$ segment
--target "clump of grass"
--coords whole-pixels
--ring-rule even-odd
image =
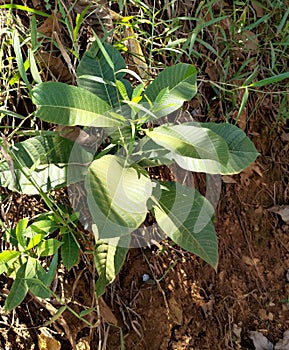
[[[171,1],[164,6],[152,0],[126,2],[118,1],[112,1],[112,6],[124,16],[130,16],[129,22],[120,22],[116,24],[115,36],[125,47],[128,38],[125,34],[125,30],[129,25],[133,30],[141,47],[148,67],[151,74],[165,65],[173,65],[180,61],[197,65],[199,74],[200,89],[203,94],[202,100],[196,101],[192,107],[196,109],[193,113],[203,119],[210,118],[238,123],[240,118],[246,119],[244,127],[264,100],[264,95],[272,96],[280,102],[281,109],[278,111],[277,120],[285,120],[288,109],[288,101],[286,92],[288,64],[288,48],[289,28],[287,24],[289,12],[280,1],[252,2],[243,1],[235,2],[231,5],[214,0],[188,4],[181,1]],[[264,79],[269,79],[263,83],[262,87],[251,84]],[[248,105],[258,107],[251,112],[247,110]],[[258,90],[258,95],[253,91]]]

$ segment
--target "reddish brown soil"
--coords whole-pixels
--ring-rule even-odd
[[[265,210],[275,204],[284,204],[288,199],[288,146],[281,136],[282,128],[270,129],[263,117],[257,120],[251,119],[250,128],[251,136],[261,154],[254,165],[239,175],[230,178],[231,183],[223,183],[221,198],[216,213],[216,229],[219,239],[220,262],[217,272],[195,256],[165,242],[161,243],[163,250],[156,247],[149,249],[133,249],[129,252],[125,265],[113,285],[108,288],[104,298],[106,305],[103,309],[104,321],[117,324],[123,330],[125,349],[175,350],[186,349],[202,350],[221,349],[254,349],[248,333],[253,330],[259,330],[275,344],[289,326],[289,311],[288,304],[280,302],[289,296],[289,285],[284,277],[289,266],[289,226],[276,214]],[[2,317],[0,343],[4,349],[10,344],[10,349],[36,349],[37,328],[50,318],[49,312],[32,298],[28,297],[25,301],[13,314],[6,315],[1,311]],[[78,268],[68,275],[63,273],[61,277],[68,296],[73,292],[73,307],[77,312],[81,309],[76,305],[90,305],[93,296],[89,292],[91,288],[92,276],[83,266]],[[97,348],[97,330],[89,330],[67,311],[64,318],[76,340],[90,336],[92,350]],[[107,330],[107,349],[119,349],[120,339],[119,329],[113,325]],[[62,345],[62,349],[70,349],[71,345],[58,322],[49,326]],[[12,283],[2,278],[1,289],[3,293]],[[150,282],[142,283],[142,277],[145,272],[151,276]],[[1,296],[1,306],[4,300]]]

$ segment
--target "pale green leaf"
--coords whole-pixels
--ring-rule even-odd
[[[49,290],[48,286],[46,284],[46,277],[47,273],[46,272],[37,259],[33,258],[29,256],[28,258],[27,265],[31,265],[31,272],[30,274],[26,276],[26,282],[29,289],[34,295],[44,299],[50,297],[51,293]]]
[[[19,37],[18,31],[16,30],[15,29],[12,33],[12,43],[16,58],[17,66],[21,77],[29,90],[31,90],[31,86],[27,77],[25,66],[22,55]]]
[[[32,237],[29,241],[28,246],[27,244],[26,250],[29,250],[33,248],[39,244],[42,240],[45,235],[45,234],[41,233],[43,234],[37,234]]]
[[[58,229],[59,228],[59,224],[58,224],[53,220],[45,220],[47,219],[43,220],[35,221],[26,229],[25,234],[26,237],[31,237],[36,233],[44,234],[47,235],[52,233]]]
[[[95,264],[98,274],[98,279],[96,283],[96,293],[99,298],[105,291],[105,287],[109,284],[113,282],[116,276],[119,272],[124,262],[128,249],[130,239],[128,235],[123,237],[119,238],[110,239],[106,241],[98,241],[95,246],[94,254],[94,258]]]
[[[152,192],[152,183],[150,179],[128,164],[125,158],[113,155],[106,155],[92,162],[85,180],[85,186],[87,193],[88,205],[94,222],[97,226],[98,232],[97,240],[105,238],[117,237],[125,235],[139,227],[146,217],[147,211],[147,207],[146,203]]]
[[[44,134],[45,133],[16,144],[9,150],[14,159],[12,168],[5,159],[0,157],[0,186],[21,192],[27,194],[38,194],[38,189],[32,184],[34,183],[44,192],[76,182],[83,180],[86,169],[85,164],[89,164],[93,158],[93,155],[80,145],[60,136],[56,133]],[[69,164],[69,173],[67,168]]]
[[[248,87],[262,87],[271,84],[276,83],[282,81],[286,79],[289,79],[289,72],[285,72],[271,77],[260,80],[256,82],[251,83]]]
[[[194,125],[201,128],[206,128],[212,131],[220,136],[227,143],[229,151],[229,157],[228,161],[226,165],[221,165],[221,174],[234,174],[239,173],[255,161],[259,154],[256,149],[253,143],[241,129],[234,125],[226,123],[222,124],[210,123],[185,123],[189,125]]]
[[[172,152],[167,149],[156,143],[150,138],[148,136],[144,136],[144,137],[136,142],[133,149],[131,156],[130,155],[132,162],[138,163],[144,167],[150,167],[162,165],[168,165],[173,162],[172,157]]]
[[[214,214],[214,209],[208,200],[202,196],[193,188],[184,186],[178,183],[161,182],[161,195],[154,205],[153,213],[160,228],[166,234],[176,243],[181,247],[197,255],[216,269],[218,262],[218,245],[215,230],[212,221]]]
[[[6,250],[1,252],[0,253],[0,264],[4,264],[11,260],[12,259],[14,259],[20,256],[21,254],[21,252],[12,250]]]
[[[214,174],[221,172],[221,166],[227,164],[229,156],[228,147],[224,139],[212,131],[204,128],[199,128],[192,125],[186,125],[183,124],[179,125],[160,126],[152,130],[146,130],[146,135],[151,138],[154,142],[172,152],[172,159],[174,159],[180,167],[187,170],[199,172],[204,172]]]

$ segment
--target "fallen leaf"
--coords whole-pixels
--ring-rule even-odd
[[[77,126],[67,126],[57,125],[55,129],[55,131],[60,133],[60,137],[61,136],[70,140],[77,143],[82,146],[91,146],[95,144],[97,140],[96,136],[92,135],[90,135],[84,131],[84,130]]]
[[[244,256],[244,255],[242,256],[242,260],[246,265],[251,266],[253,266],[257,264],[260,260],[257,258],[252,258],[248,256]]]
[[[171,297],[169,301],[169,304],[170,312],[174,322],[178,325],[181,325],[183,321],[183,311],[180,305],[180,303],[178,303],[174,297]]]
[[[280,137],[283,142],[289,142],[289,134],[283,131]]]
[[[204,312],[206,318],[212,314],[213,310],[214,303],[214,299],[212,299],[207,302],[202,304],[201,306]]]
[[[279,214],[284,222],[287,223],[289,223],[289,205],[282,205],[278,206],[278,205],[267,209],[268,211]]]
[[[57,18],[55,18],[52,16],[50,17],[49,17],[38,27],[37,31],[42,34],[48,37],[52,37],[52,34],[55,29],[56,31],[57,26],[56,25]]]
[[[274,348],[272,343],[261,333],[257,331],[251,331],[250,333],[250,337],[253,341],[255,348],[255,350],[273,350]]]
[[[247,123],[248,114],[247,111],[247,107],[244,107],[242,111],[238,117],[239,110],[237,110],[233,113],[232,118],[235,120],[239,119],[238,120],[238,126],[244,131],[246,129]]]
[[[252,5],[254,9],[256,12],[257,17],[260,18],[264,16],[264,10],[257,1],[255,2],[256,1],[252,1]]]
[[[238,182],[232,178],[234,177],[232,177],[227,175],[223,175],[225,176],[222,176],[222,180],[224,183],[231,184],[235,184]]]
[[[257,53],[259,45],[259,41],[255,33],[251,31],[247,30],[241,32],[238,36],[240,44],[242,44],[242,48],[250,51],[252,54]]]
[[[80,339],[76,345],[76,350],[90,350],[89,337],[84,337]]]
[[[283,335],[283,339],[278,341],[279,342],[275,345],[274,350],[288,350],[289,348],[289,330],[287,330]]]
[[[210,79],[210,80],[214,81],[218,81],[219,79],[220,74],[217,66],[211,62],[207,62],[207,67],[206,65],[205,71],[208,75]]]
[[[35,53],[35,56],[37,60],[41,67],[51,71],[54,76],[58,78],[61,78],[61,81],[66,82],[72,79],[71,74],[71,73],[62,61],[60,57],[56,57],[49,53],[42,50],[41,49],[40,53]]]
[[[45,330],[45,335],[43,331],[39,336],[38,334],[38,345],[40,350],[59,350],[61,349],[61,345],[60,342],[55,339],[46,331]]]
[[[103,298],[101,296],[98,300],[99,303],[100,313],[104,321],[105,321],[114,325],[117,325],[118,323],[118,322],[115,316],[109,307],[105,302]]]

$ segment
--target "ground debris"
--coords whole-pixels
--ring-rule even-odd
[[[253,341],[255,348],[255,350],[288,350],[289,348],[289,330],[288,330],[283,334],[283,339],[279,340],[277,344],[275,346],[261,333],[257,331],[254,331],[250,332],[250,337]]]

